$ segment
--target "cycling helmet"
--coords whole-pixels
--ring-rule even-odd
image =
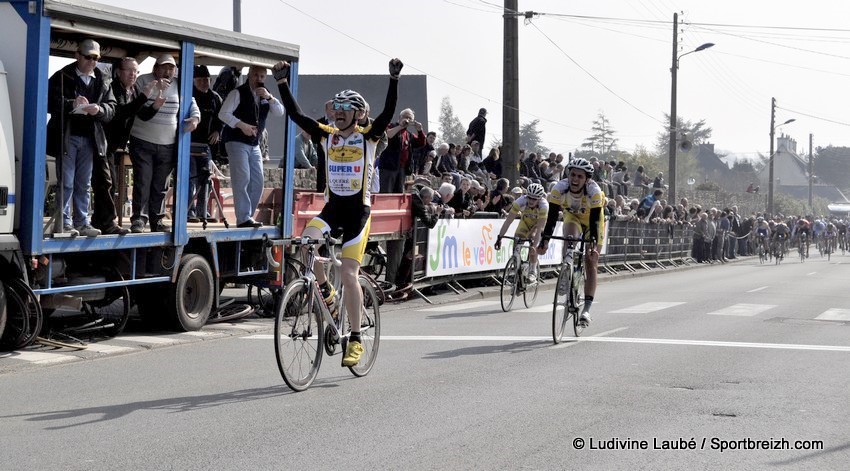
[[[347,89],[337,93],[334,97],[333,102],[341,104],[350,104],[355,110],[362,111],[366,109],[366,101],[359,93],[353,90]]]
[[[527,196],[536,199],[540,199],[545,197],[545,192],[544,188],[539,184],[535,183],[528,186],[527,191]]]
[[[760,216],[758,218],[757,216],[757,220],[758,222],[762,222],[764,221],[764,217]]]
[[[573,168],[584,170],[587,174],[588,178],[592,177],[594,170],[593,165],[588,161],[582,158],[577,158],[570,161],[567,165],[567,169],[568,171]]]

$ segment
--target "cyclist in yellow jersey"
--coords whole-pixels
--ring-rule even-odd
[[[585,260],[586,265],[585,302],[579,321],[586,327],[591,321],[590,310],[596,290],[599,253],[604,243],[604,216],[603,209],[605,198],[604,194],[596,182],[591,179],[594,170],[592,164],[583,158],[577,158],[570,161],[567,166],[568,176],[554,185],[549,195],[549,210],[542,243],[543,253],[548,249],[548,236],[552,235],[558,219],[559,212],[563,210],[563,228],[565,237],[585,237],[592,241],[586,245]],[[572,252],[566,249],[565,253],[569,256]]]
[[[361,311],[363,294],[358,279],[358,275],[369,233],[370,215],[370,198],[377,144],[395,113],[398,91],[398,78],[403,65],[397,58],[389,62],[390,83],[383,111],[370,125],[363,127],[356,124],[365,117],[367,104],[360,94],[352,90],[345,90],[335,95],[332,104],[334,122],[324,125],[303,114],[288,86],[289,64],[283,60],[272,68],[281,94],[281,100],[290,119],[313,137],[319,139],[327,157],[324,170],[326,174],[325,205],[319,215],[309,222],[302,235],[310,238],[321,239],[324,234],[342,228],[341,281],[345,291],[345,306],[352,331],[342,362],[343,366],[355,366],[359,361],[364,349],[360,341]],[[317,264],[313,269],[326,301],[331,305],[335,299],[335,292],[328,283],[321,265]]]
[[[516,217],[521,214],[520,222],[515,232],[515,237],[532,239],[531,246],[535,250],[530,250],[529,255],[530,274],[528,276],[529,283],[535,283],[537,279],[538,268],[537,257],[542,234],[548,213],[548,203],[545,199],[546,193],[542,186],[536,183],[529,185],[527,194],[516,199],[512,205],[510,211],[505,220],[496,239],[494,247],[497,251],[501,249],[501,240]]]

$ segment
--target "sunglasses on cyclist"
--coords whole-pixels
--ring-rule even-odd
[[[99,60],[99,56],[95,55],[85,55],[81,58],[91,61],[95,61]]]
[[[333,110],[338,110],[349,111],[354,110],[354,106],[350,103],[342,103],[334,102],[333,105]]]

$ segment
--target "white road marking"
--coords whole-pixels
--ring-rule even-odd
[[[590,342],[626,343],[645,344],[722,347],[796,350],[850,352],[850,346],[763,343],[696,340],[634,338],[590,336],[586,337],[574,338],[565,337],[565,343]],[[552,341],[551,336],[437,336],[402,336],[382,335],[380,340],[393,341],[453,341],[457,342],[484,341],[490,342],[495,341],[505,342],[526,341]],[[272,334],[258,334],[250,336],[241,337],[242,339],[267,340],[274,338]]]
[[[824,312],[815,318],[817,320],[844,321],[850,321],[850,309],[843,309],[833,308]]]
[[[776,307],[776,305],[750,304],[736,304],[719,310],[707,313],[710,315],[744,316],[753,316],[770,309]]]
[[[513,312],[537,313],[543,312],[547,312],[551,313],[553,308],[552,304],[547,305],[543,304],[541,305],[535,305],[530,308],[526,308],[515,310],[510,311]]]
[[[807,276],[811,276],[812,275],[817,274],[817,272],[811,272],[807,274]]]
[[[653,312],[684,304],[684,302],[650,302],[638,305],[613,311],[611,313],[641,314]]]
[[[93,352],[110,354],[115,353],[137,350],[136,348],[131,347],[111,345],[99,343],[88,344],[86,351],[93,351]]]
[[[46,364],[59,363],[79,359],[75,356],[61,353],[27,351],[16,351],[9,355],[2,358],[5,359],[12,359],[41,364]]]
[[[768,286],[765,286],[757,288],[747,291],[747,293],[757,292],[765,289],[769,287]]]
[[[474,301],[472,302],[462,303],[458,304],[450,303],[446,305],[430,308],[420,309],[417,311],[426,312],[451,312],[471,310],[476,308],[495,305],[499,304],[499,301]]]
[[[625,330],[626,330],[630,327],[623,326],[625,327],[622,327],[610,330],[597,334],[591,335],[591,337],[601,337],[605,336]]]
[[[176,342],[176,339],[170,338],[166,338],[155,336],[121,336],[116,339],[122,341],[134,342],[141,344],[172,344]]]

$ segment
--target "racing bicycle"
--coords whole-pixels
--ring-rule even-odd
[[[528,257],[531,250],[536,250],[531,245],[532,239],[506,236],[502,236],[503,239],[510,239],[514,241],[513,253],[503,272],[500,294],[502,311],[506,312],[510,311],[516,297],[521,293],[523,297],[523,302],[527,308],[532,307],[536,299],[539,285],[539,278],[531,283],[528,278],[530,267]]]
[[[552,329],[553,340],[556,345],[561,342],[567,325],[571,319],[576,337],[580,336],[585,326],[579,322],[579,316],[584,305],[584,289],[586,277],[586,270],[584,262],[585,244],[593,241],[584,238],[566,237],[552,235],[547,238],[561,240],[565,243],[554,297]],[[568,247],[572,243],[572,248]]]
[[[303,274],[286,285],[277,312],[274,331],[276,359],[281,374],[286,384],[295,391],[302,391],[308,388],[316,378],[322,361],[323,353],[330,355],[345,352],[350,332],[345,305],[345,293],[342,286],[338,287],[339,298],[336,303],[338,307],[333,314],[323,299],[313,268],[314,262],[339,267],[341,263],[336,256],[335,246],[340,245],[341,241],[325,234],[325,239],[313,239],[305,237],[289,240],[291,244],[306,247],[306,262],[303,268]],[[369,373],[376,360],[380,338],[380,326],[379,300],[372,283],[362,274],[358,279],[363,292],[363,300],[361,316],[361,343],[364,349],[360,362],[348,368],[355,376],[362,377]],[[328,248],[329,257],[318,255],[318,247],[324,243]]]

